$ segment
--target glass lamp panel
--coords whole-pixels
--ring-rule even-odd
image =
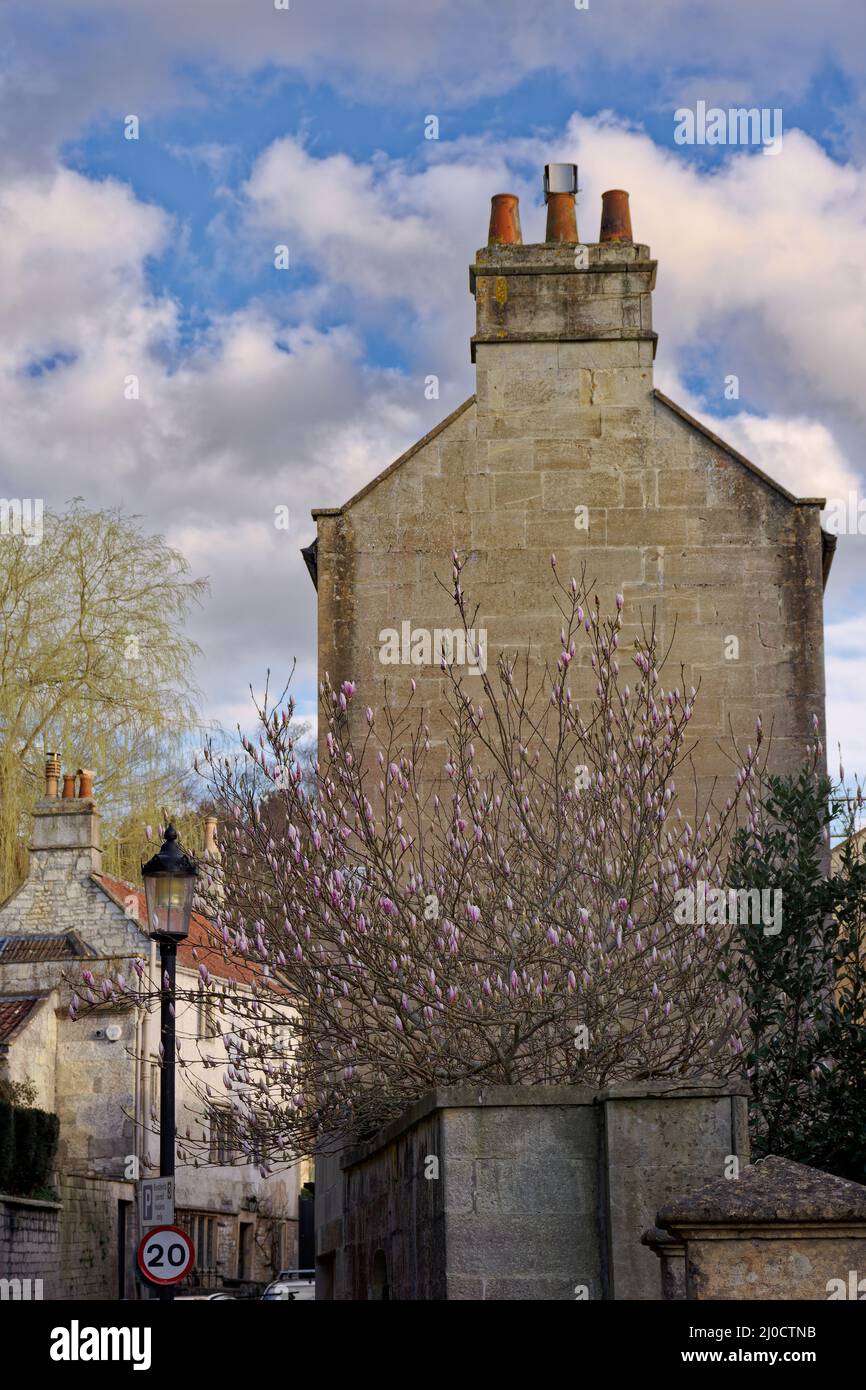
[[[180,939],[188,935],[195,879],[189,875],[160,874],[146,876],[145,883],[149,930]]]

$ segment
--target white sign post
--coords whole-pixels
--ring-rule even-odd
[[[175,1226],[155,1227],[142,1237],[138,1250],[138,1265],[145,1278],[156,1285],[170,1285],[181,1281],[193,1268],[195,1256],[193,1244],[186,1232]]]
[[[139,1208],[142,1227],[171,1226],[175,1220],[174,1177],[163,1177],[154,1179],[144,1179],[139,1182]]]

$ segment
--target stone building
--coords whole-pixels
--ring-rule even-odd
[[[68,776],[60,798],[49,774],[46,795],[36,806],[28,878],[0,908],[0,1071],[10,1082],[29,1082],[36,1088],[35,1105],[60,1117],[56,1201],[0,1195],[0,1277],[42,1279],[45,1298],[137,1296],[133,1256],[139,1234],[135,1178],[158,1175],[159,1012],[109,1003],[72,1021],[69,1015],[71,982],[84,966],[97,975],[121,970],[132,980],[133,960],[142,961],[145,983],[159,981],[155,944],[148,937],[143,890],[102,874],[98,811],[86,773],[76,787]],[[263,1176],[232,1145],[229,1099],[220,1082],[226,1060],[218,1002],[202,990],[197,967],[204,962],[215,981],[246,989],[242,973],[212,948],[208,921],[194,912],[189,937],[178,948],[178,991],[201,990],[198,1004],[178,1002],[177,1131],[181,1143],[186,1128],[210,1137],[204,1167],[178,1161],[176,1180],[176,1219],[191,1235],[197,1250],[195,1280],[216,1288],[225,1281],[264,1281],[297,1262],[299,1172]],[[205,1120],[194,1083],[216,1079],[221,1097]]]
[[[723,749],[730,726],[748,743],[758,714],[774,730],[775,768],[789,769],[801,761],[814,714],[824,727],[823,592],[835,542],[819,525],[823,498],[797,498],[654,387],[652,303],[657,268],[648,246],[632,239],[627,193],[605,193],[599,239],[579,242],[573,193],[554,188],[574,166],[552,166],[546,243],[522,245],[516,197],[494,196],[489,239],[469,269],[477,322],[470,349],[476,370],[476,393],[339,508],[316,509],[317,537],[303,553],[318,590],[318,675],[358,681],[361,707],[381,703],[385,681],[403,691],[413,676],[435,741],[446,689],[435,634],[456,628],[450,593],[452,547],[469,560],[461,583],[480,608],[476,623],[485,662],[492,669],[501,650],[531,651],[537,664],[557,662],[560,616],[554,604],[549,557],[556,553],[559,574],[595,581],[604,612],[612,612],[616,592],[625,595],[623,650],[655,614],[662,651],[671,643],[668,682],[701,687],[691,730],[700,741],[696,762],[700,782],[733,774]],[[595,688],[585,652],[582,669],[569,671],[578,701]],[[472,655],[457,649],[454,658],[472,668]]]

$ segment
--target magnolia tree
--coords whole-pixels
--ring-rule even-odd
[[[252,772],[213,754],[206,759],[211,795],[222,814],[219,868],[202,892],[215,928],[215,947],[249,967],[245,990],[214,981],[202,963],[202,982],[218,994],[228,1061],[220,1090],[232,1098],[242,1147],[286,1158],[309,1152],[322,1135],[361,1138],[432,1087],[464,1082],[599,1085],[623,1079],[721,1074],[740,1069],[739,1004],[718,980],[718,932],[675,913],[679,890],[719,884],[736,817],[748,819],[760,770],[762,731],[738,760],[735,795],[723,805],[701,804],[690,761],[689,726],[698,692],[666,684],[655,628],[634,624],[626,644],[622,595],[608,616],[584,581],[562,582],[552,556],[553,585],[562,619],[557,666],[534,681],[529,656],[501,655],[494,669],[469,679],[445,659],[449,735],[434,743],[412,679],[399,698],[374,711],[354,682],[322,684],[320,755],[314,793],[306,785],[289,696],[261,701],[259,743],[243,740]],[[453,557],[453,597],[466,633],[474,628],[457,555]],[[572,693],[577,667],[589,667],[595,694],[582,707]]]

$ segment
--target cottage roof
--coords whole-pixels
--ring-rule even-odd
[[[63,960],[94,954],[73,931],[69,933],[8,935],[0,937],[0,965]]]
[[[0,996],[0,1043],[7,1045],[24,1025],[38,1006],[46,996],[44,993]]]

